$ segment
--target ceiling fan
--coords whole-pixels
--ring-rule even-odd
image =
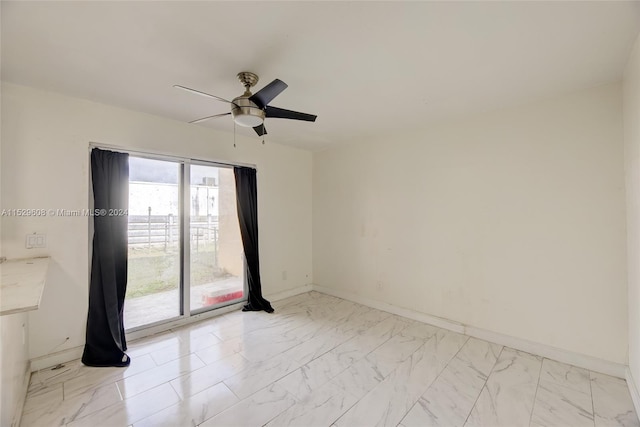
[[[280,118],[314,122],[318,116],[279,108],[268,105],[272,100],[289,86],[285,83],[277,78],[254,94],[249,90],[258,82],[259,78],[255,73],[249,72],[241,72],[236,75],[245,88],[245,93],[229,101],[223,98],[180,85],[174,85],[174,87],[231,104],[231,111],[227,113],[218,114],[197,119],[188,123],[196,123],[223,116],[231,115],[235,123],[244,127],[252,127],[259,136],[261,136],[267,133],[264,123],[265,118]]]

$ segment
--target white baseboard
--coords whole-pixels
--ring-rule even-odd
[[[126,336],[127,341],[130,342],[149,336],[168,331],[168,330],[222,315],[226,313],[240,309],[244,304],[244,302],[219,308],[213,311],[201,313],[184,319],[180,319],[152,326],[151,327],[127,333]],[[84,347],[79,345],[78,347],[67,349],[54,353],[36,358],[31,360],[31,372],[33,372],[63,363],[67,363],[73,360],[79,359],[82,355]],[[272,301],[276,301],[303,293],[312,291],[312,285],[305,285],[275,293],[266,295],[265,298]]]
[[[267,300],[272,301],[276,301],[291,297],[300,294],[312,291],[313,289],[312,284],[306,284],[308,285],[301,286],[283,291],[275,293],[269,294],[264,295]]]
[[[491,342],[586,369],[620,378],[625,378],[626,365],[605,360],[575,352],[491,331],[484,329],[462,324],[454,321],[407,309],[352,293],[317,285],[312,285],[313,290],[344,299],[404,317]]]
[[[624,379],[625,375],[626,365],[609,361],[575,352],[520,338],[514,337],[480,328],[469,326],[465,326],[465,334],[474,337],[547,358],[596,372]]]
[[[630,369],[627,366],[625,374],[625,379],[635,408],[636,414],[640,414],[640,394],[637,387]]]
[[[31,368],[31,372],[35,372],[44,369],[60,364],[67,363],[74,360],[79,359],[82,355],[84,348],[83,346],[78,346],[35,358],[30,360]]]
[[[313,290],[340,298],[361,304],[366,306],[384,311],[404,317],[456,332],[464,334],[464,325],[454,321],[411,310],[398,307],[390,304],[351,293],[322,286],[316,285],[312,285]]]

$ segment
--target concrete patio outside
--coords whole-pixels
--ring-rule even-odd
[[[125,302],[125,308],[124,319],[125,329],[130,329],[179,316],[179,308],[180,300],[178,288],[167,291],[159,292],[134,298],[127,298]],[[243,277],[232,276],[201,285],[191,287],[191,310],[197,310],[208,305],[206,297],[215,293],[219,293],[226,294],[243,290],[244,288]]]

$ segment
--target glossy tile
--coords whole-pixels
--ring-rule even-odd
[[[354,335],[362,333],[375,326],[390,317],[391,317],[391,314],[372,309],[368,307],[352,303],[352,305],[334,313],[332,322],[337,330],[345,333]]]
[[[557,383],[546,381],[541,381],[538,386],[535,402],[531,419],[532,423],[549,427],[556,426],[560,427],[565,426],[587,426],[594,427],[594,422],[591,395],[588,393],[583,393],[569,387],[556,384]]]
[[[182,341],[190,340],[188,339],[213,332],[214,325],[220,322],[224,322],[228,318],[223,315],[222,316],[206,319],[194,324],[189,324],[171,329],[170,332],[175,336]]]
[[[42,408],[58,405],[64,398],[62,382],[57,384],[54,384],[49,387],[35,389],[27,394],[23,410],[24,414]]]
[[[134,359],[132,358],[130,366],[123,368],[99,368],[82,366],[77,376],[63,383],[64,396],[67,398],[84,393],[110,383],[113,383],[121,379],[126,378],[148,371],[157,367],[157,366],[149,354],[145,354]]]
[[[591,388],[589,371],[585,369],[580,368],[560,362],[545,358],[543,362],[540,378],[540,382],[548,382],[564,386],[583,393],[590,393],[590,388]]]
[[[261,426],[267,423],[274,418],[294,405],[296,401],[287,391],[275,384],[273,384],[242,400],[221,413],[205,421],[201,426],[204,427],[237,426]]]
[[[298,426],[302,427],[321,426],[329,426],[354,404],[358,399],[332,383],[329,383],[320,388],[307,399],[291,407],[283,412],[266,424],[268,426]]]
[[[206,364],[210,364],[227,357],[237,353],[242,349],[241,345],[234,340],[230,341],[226,341],[218,343],[200,350],[195,351],[195,354]]]
[[[282,353],[302,342],[295,337],[292,337],[276,333],[268,334],[251,333],[242,340],[242,349],[240,352],[246,359],[255,362],[266,361],[277,355]]]
[[[406,328],[401,332],[402,335],[411,336],[418,338],[427,339],[433,336],[439,329],[437,327],[416,321],[415,321]]]
[[[21,427],[36,426],[62,426],[119,402],[122,400],[119,392],[116,386],[112,383],[99,388],[92,389],[82,394],[57,402],[52,402],[46,406],[42,406],[32,411],[25,412],[21,421]]]
[[[398,367],[399,363],[405,360],[426,342],[424,339],[411,336],[399,335],[395,335],[371,352],[365,357],[375,366],[377,371],[385,377]]]
[[[590,374],[595,424],[596,427],[607,426],[631,426],[635,427],[640,426],[625,380],[602,374],[591,372]]]
[[[214,325],[212,333],[224,341],[241,336],[250,337],[256,337],[268,335],[276,336],[281,335],[312,320],[298,316],[286,316],[283,312],[276,316],[271,316],[270,314],[262,312],[246,312],[247,316],[237,321],[229,323],[221,323]]]
[[[544,359],[540,375],[531,421],[534,425],[555,426],[594,426],[593,407],[591,395],[589,371],[566,364],[548,359]]]
[[[540,370],[542,365],[542,358],[526,353],[506,348],[502,352],[499,359],[489,377],[465,425],[472,426],[505,426],[528,425],[530,422]]]
[[[180,339],[173,332],[170,331],[140,339],[128,343],[128,348],[126,352],[131,358],[132,362],[136,358],[165,348],[171,346],[178,346],[180,343]]]
[[[199,335],[187,337],[179,338],[177,342],[149,353],[152,358],[157,365],[161,365],[198,351],[206,349],[221,342],[221,340],[211,333],[205,333]]]
[[[360,325],[349,332],[345,330],[336,330],[336,335],[331,335],[335,340],[332,344],[337,344],[334,348],[309,362],[293,372],[288,374],[278,382],[298,399],[305,398],[309,393],[325,384],[356,362],[363,358],[370,352],[404,329],[411,321],[386,314],[372,316],[367,310],[365,318]],[[372,324],[372,326],[359,332],[359,326]]]
[[[372,351],[395,335],[399,333],[409,325],[412,321],[395,316],[389,315],[381,321],[333,349],[331,352],[338,356],[338,358],[344,369],[365,356]]]
[[[63,364],[64,366],[58,369],[54,368],[50,368],[42,369],[32,373],[28,390],[29,393],[47,388],[64,382],[74,378],[82,374],[86,369],[79,359]]]
[[[455,358],[467,365],[471,369],[476,371],[483,376],[488,377],[496,363],[500,354],[504,346],[471,337],[461,349]]]
[[[303,342],[287,351],[286,354],[302,364],[308,363],[316,359],[337,348],[355,336],[355,333],[345,333],[334,328],[317,335],[313,338],[303,340]]]
[[[151,416],[134,423],[134,427],[166,427],[189,426],[195,426],[199,425],[205,421],[237,403],[239,400],[224,384],[220,383],[179,402]]]
[[[75,420],[68,424],[69,427],[103,427],[127,426],[171,406],[180,401],[179,397],[168,383],[163,384],[139,394],[131,398],[106,407],[81,418]]]
[[[336,354],[332,352],[328,352],[295,370],[278,380],[277,383],[287,390],[290,394],[298,399],[305,399],[315,390],[326,384],[333,378],[346,369],[345,365],[341,362]]]
[[[496,361],[502,347],[479,339],[470,338],[458,353],[449,363],[434,382],[420,398],[403,419],[402,423],[406,426],[447,426],[452,427],[463,426],[483,387],[490,372]]]
[[[330,383],[339,387],[343,390],[359,399],[365,395],[371,390],[384,380],[385,376],[379,369],[377,365],[366,357],[358,361],[332,379]]]
[[[233,355],[180,376],[170,381],[170,383],[182,399],[192,396],[217,384],[224,380],[233,376],[245,370],[251,364],[246,359],[239,354],[233,354]]]
[[[74,360],[59,369],[33,373],[23,413],[23,427],[78,426],[255,426],[337,426],[341,427],[382,426],[473,426],[510,427],[639,425],[624,381],[472,338],[313,291],[275,302],[276,313],[236,311],[129,343],[132,364],[126,368],[89,368]]]
[[[339,427],[347,427],[357,425],[377,426],[388,425],[396,425],[413,404],[403,407],[409,398],[409,388],[407,382],[410,378],[413,365],[411,360],[407,360],[400,365],[397,369],[365,395],[340,418],[334,423]]]
[[[245,398],[292,372],[300,367],[301,363],[285,354],[281,354],[266,360],[249,364],[243,371],[225,380],[225,384],[241,399]]]
[[[124,399],[126,399],[170,381],[178,377],[189,373],[203,367],[205,365],[196,355],[192,354],[141,373],[120,380],[116,383]]]
[[[336,313],[336,319],[335,321],[337,329],[343,332],[356,334],[363,332],[384,320],[390,316],[390,313],[381,312],[359,304],[354,304],[353,306],[340,313]]]
[[[439,330],[435,335],[403,362],[387,377],[361,399],[340,418],[336,421],[336,425],[346,427],[357,425],[380,426],[396,426],[436,378],[446,365],[467,341],[468,337],[448,331]]]

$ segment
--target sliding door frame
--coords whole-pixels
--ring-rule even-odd
[[[190,302],[191,289],[190,284],[191,269],[190,222],[191,213],[190,192],[190,175],[191,170],[189,160],[184,160],[181,165],[180,190],[181,203],[180,210],[181,232],[181,246],[180,250],[181,258],[180,263],[181,267],[180,296],[181,307],[180,308],[181,316],[187,318],[191,317]]]
[[[222,168],[232,168],[236,166],[250,167],[256,169],[256,165],[239,163],[230,163],[205,159],[197,159],[147,151],[131,150],[123,147],[90,142],[89,147],[89,153],[94,148],[126,153],[134,157],[178,163],[180,169],[179,176],[179,214],[181,223],[180,230],[180,250],[179,315],[174,317],[131,328],[125,330],[126,338],[130,340],[137,339],[208,318],[217,316],[244,306],[248,299],[248,283],[246,271],[246,260],[244,261],[243,298],[229,303],[224,302],[194,310],[190,309],[190,265],[191,250],[190,233],[190,216],[191,210],[190,179],[191,165],[198,165]],[[91,257],[89,257],[89,275],[91,270]],[[94,233],[89,233],[90,241]],[[89,187],[89,193],[92,193],[90,182]],[[90,194],[89,201],[93,200]],[[89,220],[90,231],[92,226]]]

